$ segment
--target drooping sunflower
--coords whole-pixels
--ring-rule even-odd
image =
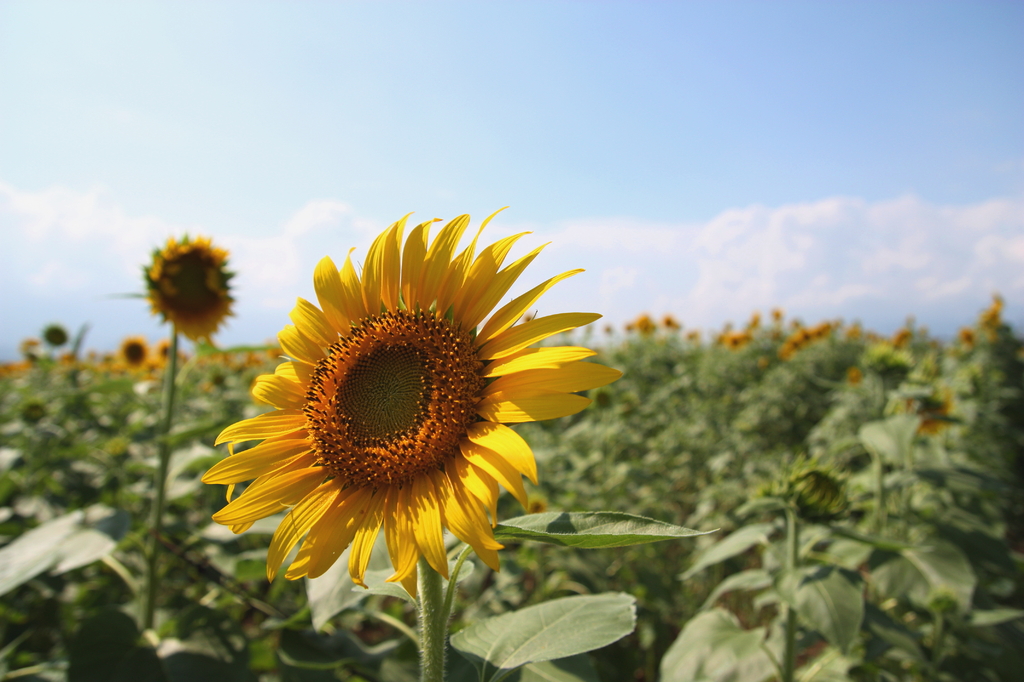
[[[180,332],[193,341],[204,340],[208,341],[231,311],[230,280],[234,275],[226,269],[228,253],[223,249],[214,247],[209,238],[198,237],[193,240],[186,236],[179,240],[169,238],[164,248],[154,250],[152,264],[143,268],[152,313],[161,315],[164,321],[170,321]]]
[[[571,270],[547,280],[488,315],[543,247],[502,268],[509,250],[524,233],[505,238],[474,254],[480,231],[464,251],[455,253],[470,220],[465,214],[448,222],[428,247],[430,220],[414,227],[402,245],[407,216],[380,234],[370,246],[360,278],[349,255],[340,270],[328,256],[319,261],[313,277],[319,307],[300,298],[278,340],[288,360],[257,380],[252,394],[277,410],[231,425],[220,434],[216,444],[263,440],[258,446],[227,457],[204,475],[204,482],[232,485],[256,479],[213,518],[240,533],[258,519],[291,508],[273,536],[268,555],[268,578],[273,579],[289,552],[305,537],[285,576],[290,579],[320,576],[350,544],[349,574],[361,586],[375,540],[382,528],[395,573],[390,577],[415,595],[418,560],[422,555],[433,569],[447,577],[448,567],[442,535],[444,528],[471,546],[484,562],[497,571],[500,545],[493,537],[499,483],[525,506],[529,503],[521,476],[536,482],[536,463],[529,445],[508,425],[575,414],[591,402],[577,392],[605,385],[622,375],[619,371],[583,360],[596,352],[576,346],[534,347],[540,341],[599,319],[596,313],[560,313],[515,324],[546,290],[582,270]]]
[[[150,351],[147,340],[143,337],[139,336],[130,336],[123,340],[119,349],[119,357],[127,367],[135,369],[145,366],[150,357]]]

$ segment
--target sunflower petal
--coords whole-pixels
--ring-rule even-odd
[[[453,256],[456,247],[469,223],[470,217],[464,214],[453,219],[443,227],[431,245],[427,253],[418,289],[416,302],[423,309],[428,309],[437,297]],[[445,313],[439,309],[438,314]]]
[[[473,262],[477,241],[488,221],[484,221],[469,245],[451,263],[446,273],[438,295],[437,311],[442,312],[446,311],[454,302],[455,296],[462,288],[469,270]]]
[[[326,356],[322,347],[306,336],[296,327],[292,325],[287,325],[279,332],[277,336],[282,349],[287,356],[310,365],[315,365]]]
[[[349,327],[349,321],[339,304],[344,299],[344,293],[339,272],[333,261],[328,255],[318,262],[314,272],[314,287],[320,307],[335,332],[341,335],[347,334]]]
[[[531,394],[522,393],[512,397],[504,393],[497,393],[487,396],[477,404],[476,409],[478,415],[488,421],[506,423],[518,423],[547,420],[574,414],[584,409],[591,403],[590,399],[579,395],[556,392],[537,391]]]
[[[439,496],[445,526],[458,538],[473,547],[474,551],[494,570],[498,570],[497,550],[504,547],[493,538],[493,532],[479,501],[473,498],[460,488],[456,487],[449,478],[450,474],[435,470],[431,475]]]
[[[513,354],[495,360],[489,363],[481,375],[485,377],[503,376],[531,369],[551,369],[561,367],[567,364],[596,355],[596,351],[583,347],[561,346],[555,347],[525,348]]]
[[[536,485],[538,481],[535,457],[530,447],[520,435],[510,428],[502,424],[487,422],[478,422],[471,425],[468,429],[468,436],[471,441],[498,454],[511,464],[517,471],[531,480]]]
[[[460,444],[461,453],[470,464],[488,474],[515,496],[525,509],[527,505],[527,497],[520,473],[513,468],[509,462],[490,450],[464,439]]]
[[[268,581],[273,581],[281,565],[290,551],[299,541],[324,514],[337,498],[342,487],[336,478],[321,485],[301,500],[283,519],[273,535],[267,558],[267,571]]]
[[[366,507],[372,496],[372,488],[349,488],[341,491],[334,502],[310,530],[305,541],[285,575],[289,580],[301,577],[317,578],[327,571],[337,560],[340,555],[351,543],[365,515]]]
[[[238,442],[264,439],[278,435],[292,432],[305,426],[306,418],[302,411],[290,410],[277,410],[238,422],[224,429],[216,439],[214,445],[218,445],[227,441]]]
[[[486,387],[484,396],[501,392],[512,398],[521,393],[530,393],[538,390],[574,393],[588,390],[609,384],[622,376],[621,371],[595,363],[585,362],[576,362],[554,369],[531,369],[498,378]]]
[[[300,332],[306,337],[322,348],[328,347],[338,339],[338,333],[330,324],[324,312],[305,299],[299,297],[295,307],[290,314],[290,318]]]
[[[500,301],[527,267],[548,244],[543,244],[500,271],[492,278],[487,287],[474,301],[471,307],[467,309],[463,322],[465,328],[475,328]]]
[[[353,582],[365,588],[364,578],[369,562],[374,544],[379,533],[383,518],[385,494],[381,491],[377,491],[366,504],[364,513],[352,541],[349,560],[349,572]]]
[[[432,219],[416,226],[409,235],[405,243],[402,258],[402,274],[401,291],[403,300],[408,308],[414,308],[417,297],[417,292],[427,251],[427,246],[430,226],[440,219]]]
[[[398,487],[393,485],[388,492],[384,515],[384,532],[389,553],[395,573],[386,580],[390,582],[398,582],[412,574],[415,569],[419,556],[415,533],[415,525],[410,504],[410,486]]]
[[[363,281],[362,294],[365,307],[372,314],[380,310],[382,303],[387,310],[396,310],[400,283],[400,251],[399,246],[409,213],[393,224],[376,238],[369,249],[363,271]]]
[[[508,253],[512,247],[521,237],[532,233],[523,232],[502,239],[484,248],[471,266],[463,287],[456,295],[454,306],[455,319],[464,320],[464,327],[469,328],[475,327],[491,308],[483,309],[473,326],[468,325],[470,311],[475,309],[477,302],[489,287]]]
[[[304,386],[308,385],[313,373],[311,366],[305,363],[289,361],[279,364],[275,369],[275,375],[297,382]]]
[[[305,392],[302,386],[297,382],[274,373],[273,375],[262,375],[257,378],[252,388],[251,393],[256,400],[280,409],[301,409],[305,403]]]
[[[367,311],[363,301],[361,284],[352,262],[351,255],[355,249],[351,248],[339,273],[343,292],[339,304],[343,313],[351,323],[356,323],[366,316]]]
[[[233,525],[263,518],[279,510],[282,505],[292,504],[299,500],[320,485],[327,473],[322,467],[305,467],[297,471],[291,471],[275,477],[261,485],[251,485],[237,498],[213,515],[213,520],[224,525]]]
[[[415,478],[411,484],[410,505],[414,536],[420,551],[433,569],[447,579],[448,575],[448,563],[443,538],[441,513],[439,507],[438,494],[430,477],[422,475]]]
[[[585,271],[581,269],[574,269],[553,277],[511,301],[493,314],[481,330],[476,340],[477,345],[485,343],[510,327],[547,291],[560,281]]]
[[[231,484],[252,479],[271,472],[296,456],[310,451],[310,443],[304,439],[291,439],[289,440],[267,441],[255,447],[224,459],[213,466],[202,476],[202,482],[209,484]]]
[[[492,526],[497,526],[497,509],[498,491],[497,482],[487,473],[472,466],[465,457],[457,455],[454,459],[454,469],[452,481],[454,488],[458,490],[466,490],[479,500],[490,513]]]
[[[602,316],[595,313],[561,313],[531,320],[516,326],[503,332],[482,346],[479,351],[479,357],[486,360],[508,356],[532,344],[556,334],[589,324]]]

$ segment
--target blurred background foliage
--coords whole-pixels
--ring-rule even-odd
[[[624,331],[605,329],[571,341],[602,348],[598,361],[623,370],[623,379],[589,394],[594,404],[580,415],[519,428],[536,452],[541,476],[527,511],[623,511],[715,533],[695,539],[615,549],[581,550],[534,544],[511,545],[502,554],[502,572],[493,573],[479,562],[462,584],[454,627],[555,597],[622,590],[638,598],[638,625],[632,636],[595,653],[519,674],[521,680],[770,680],[783,662],[784,604],[798,613],[798,680],[1011,680],[1024,664],[1024,363],[1020,340],[1002,320],[999,299],[953,341],[940,342],[912,323],[886,339],[835,320],[808,327],[778,311],[703,337],[671,318],[640,317]],[[208,446],[222,427],[270,408],[254,403],[248,391],[256,375],[273,370],[278,353],[273,347],[218,350],[205,346],[183,361],[164,531],[163,586],[156,636],[138,632],[136,625],[165,347],[130,338],[109,357],[81,353],[82,337],[47,329],[42,339],[23,342],[24,360],[0,368],[0,679],[47,680],[415,680],[415,650],[406,631],[415,624],[410,605],[385,587],[354,592],[344,583],[265,581],[265,556],[276,517],[236,537],[209,519],[225,502],[225,487],[200,485],[199,476],[227,453]],[[796,564],[787,562],[788,513],[800,529]],[[452,680],[473,679],[453,653]],[[505,495],[501,518],[524,513]],[[386,578],[386,563],[370,567]]]

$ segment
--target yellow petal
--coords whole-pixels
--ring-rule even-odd
[[[268,581],[273,581],[282,563],[290,551],[299,541],[323,516],[340,492],[341,486],[336,478],[321,485],[302,499],[284,518],[275,531],[268,551],[267,564]]]
[[[310,530],[294,561],[285,574],[286,578],[292,580],[302,577],[317,578],[328,570],[352,541],[365,516],[366,508],[372,497],[372,488],[349,488],[341,491],[333,503]]]
[[[318,262],[314,272],[314,287],[320,307],[330,324],[337,334],[346,335],[349,329],[349,321],[340,305],[345,295],[338,269],[330,257],[326,256]]]
[[[596,355],[596,351],[583,347],[561,346],[555,347],[525,348],[513,354],[495,360],[488,364],[481,376],[488,377],[502,376],[531,369],[551,369],[561,367],[572,362]]]
[[[476,311],[477,303],[490,286],[501,265],[514,243],[523,236],[532,233],[523,232],[500,240],[484,248],[471,267],[465,281],[464,285],[456,295],[454,306],[455,319],[462,320],[464,328],[470,329],[476,326],[491,308],[482,309],[472,325],[468,324],[469,311]]]
[[[315,365],[326,356],[322,347],[304,335],[294,325],[287,325],[278,333],[277,337],[284,353],[294,359],[310,365]]]
[[[275,477],[261,485],[251,485],[237,498],[213,515],[213,520],[224,525],[232,525],[257,520],[276,512],[284,505],[293,504],[320,485],[328,472],[322,467],[306,467],[296,471],[291,471]]]
[[[437,492],[431,479],[425,475],[419,475],[412,481],[409,499],[415,540],[422,554],[433,569],[447,579],[448,575],[448,564],[442,532],[442,522]]]
[[[290,313],[290,318],[300,332],[311,341],[322,348],[326,348],[338,340],[338,332],[332,327],[324,313],[319,308],[299,296],[296,306]]]
[[[275,375],[283,377],[294,381],[300,384],[304,387],[308,385],[313,373],[313,368],[309,365],[305,363],[288,361],[280,364],[275,368]]]
[[[463,319],[464,328],[475,328],[484,318],[500,301],[526,268],[548,244],[543,244],[499,272],[493,277],[485,290],[473,302],[468,308]]]
[[[536,485],[538,481],[536,463],[532,450],[523,438],[512,429],[502,424],[487,422],[478,422],[471,425],[468,429],[468,438],[475,443],[496,453],[505,459],[520,473],[526,476]]]
[[[445,526],[458,538],[473,547],[474,551],[494,570],[498,570],[497,550],[504,547],[493,538],[493,532],[479,501],[460,488],[455,487],[450,478],[454,474],[435,471],[430,474],[438,492]]]
[[[277,435],[288,433],[304,427],[306,422],[306,417],[301,411],[289,409],[287,410],[277,410],[235,423],[222,431],[215,441],[215,446],[228,441],[237,442],[265,439]]]
[[[415,569],[419,556],[415,535],[415,528],[409,499],[411,490],[409,486],[401,487],[394,486],[389,489],[385,506],[384,532],[391,561],[396,572],[386,580],[397,583],[412,574]]]
[[[486,387],[485,395],[503,392],[512,400],[521,393],[531,393],[539,390],[572,393],[580,392],[609,384],[622,376],[621,371],[598,364],[587,362],[576,362],[554,369],[531,369],[498,378]]]
[[[478,355],[483,359],[495,359],[510,355],[532,344],[554,335],[588,324],[600,318],[601,315],[594,313],[561,313],[531,320],[516,326],[501,333],[481,347]]]
[[[350,258],[354,247],[349,252],[339,274],[343,292],[342,297],[339,303],[343,313],[351,323],[358,323],[367,313],[363,300],[361,283]]]
[[[470,464],[488,474],[515,496],[525,509],[527,505],[527,496],[522,481],[521,474],[517,471],[504,459],[488,449],[480,446],[467,439],[460,442],[461,453]]]
[[[468,247],[452,261],[444,277],[438,296],[436,309],[440,313],[445,312],[454,302],[456,294],[462,289],[469,270],[473,262],[477,242],[482,231],[486,225],[486,220],[480,227]]]
[[[305,388],[296,381],[275,374],[273,375],[262,375],[257,378],[252,388],[251,393],[256,400],[280,409],[301,409],[305,403]]]
[[[443,227],[428,250],[417,293],[416,301],[423,310],[428,309],[435,300],[439,292],[456,247],[469,223],[470,217],[464,214],[456,217]],[[437,314],[442,315],[446,311],[438,310]]]
[[[384,501],[386,496],[382,489],[376,492],[366,504],[364,513],[352,541],[349,560],[349,575],[356,584],[365,587],[364,577],[372,552],[373,547],[379,532],[383,519]]]
[[[546,281],[513,300],[494,313],[481,330],[475,342],[479,345],[484,343],[510,327],[548,290],[558,282],[585,271],[580,269],[565,272]]]
[[[401,219],[393,224],[376,238],[369,249],[363,270],[363,280],[362,295],[365,309],[372,314],[380,310],[382,304],[389,310],[396,310],[400,280],[399,245],[409,213]]]
[[[459,453],[454,459],[454,471],[449,474],[452,478],[453,488],[467,491],[483,504],[490,513],[492,526],[497,526],[497,509],[498,491],[497,482],[487,473],[470,465],[467,459]]]
[[[403,301],[410,310],[414,310],[417,298],[417,290],[421,277],[426,256],[430,225],[440,219],[432,219],[416,226],[411,232],[405,243],[402,258],[402,280],[401,289]]]
[[[520,394],[513,398],[504,393],[497,393],[486,397],[477,404],[476,409],[478,415],[491,422],[516,423],[547,420],[574,414],[586,408],[592,401],[588,398],[576,395],[554,392],[537,392],[533,394]]]
[[[203,482],[209,484],[230,484],[250,480],[270,472],[296,456],[311,451],[309,442],[304,439],[290,439],[288,440],[266,441],[255,447],[224,459],[213,466],[202,477]]]

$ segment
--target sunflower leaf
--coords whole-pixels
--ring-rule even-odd
[[[618,592],[556,599],[474,623],[450,637],[451,646],[474,665],[485,682],[498,682],[523,665],[568,657],[607,646],[632,632],[635,625],[635,598]]]
[[[499,542],[535,541],[564,546],[586,548],[617,547],[645,544],[665,540],[703,535],[716,531],[699,531],[640,516],[619,512],[546,512],[507,519],[495,528],[494,535]]]

